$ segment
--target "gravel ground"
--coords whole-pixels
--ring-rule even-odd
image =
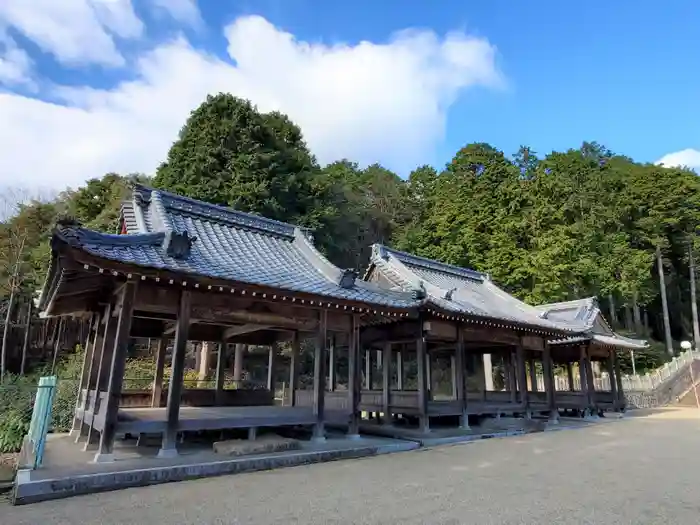
[[[377,457],[134,489],[18,507],[0,505],[1,525],[98,524],[286,524],[560,524],[700,524],[700,414],[697,410],[686,410],[645,417],[632,417],[583,429],[544,433],[456,445]]]

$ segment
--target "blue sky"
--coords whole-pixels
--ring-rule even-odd
[[[0,118],[0,184],[17,183],[21,168],[26,173],[26,153],[38,140],[47,145],[47,158],[32,160],[32,184],[75,185],[106,170],[152,172],[163,157],[188,113],[208,92],[223,90],[253,99],[263,110],[282,109],[299,122],[313,151],[325,162],[344,156],[365,163],[380,161],[404,175],[417,164],[443,165],[465,142],[488,142],[510,154],[525,143],[541,154],[577,146],[584,140],[594,140],[641,161],[669,160],[700,166],[700,5],[696,0],[587,2],[492,0],[488,1],[310,0],[115,0],[119,8],[106,13],[95,7],[95,0],[8,0],[0,9]]]
[[[638,160],[653,162],[670,152],[700,146],[700,4],[693,0],[676,0],[664,3],[651,0],[570,2],[550,0],[523,1],[509,0],[470,1],[446,0],[436,2],[389,0],[357,0],[350,2],[299,0],[242,1],[240,11],[258,13],[302,38],[352,41],[367,39],[379,42],[395,30],[407,27],[427,27],[440,33],[463,28],[488,38],[499,50],[498,62],[510,85],[506,92],[477,91],[464,96],[450,111],[446,139],[437,156],[444,162],[463,144],[472,141],[489,142],[510,153],[521,144],[531,145],[539,153],[575,147],[584,140],[594,140]],[[204,7],[203,14],[213,24],[226,10],[213,2]]]

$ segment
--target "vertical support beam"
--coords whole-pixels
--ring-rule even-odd
[[[348,353],[348,399],[350,410],[350,415],[348,431],[348,437],[359,437],[359,430],[360,414],[359,410],[360,394],[360,387],[361,379],[360,374],[359,321],[357,315],[351,315],[351,329],[349,334]]]
[[[583,365],[585,368],[586,390],[587,394],[587,400],[590,413],[593,417],[597,415],[597,410],[595,394],[595,386],[592,362],[591,362],[589,345],[584,345],[582,349],[583,355]]]
[[[516,378],[514,362],[515,360],[514,352],[512,350],[508,350],[506,356],[506,362],[507,378],[508,388],[510,396],[510,404],[517,404],[517,378]]]
[[[532,414],[530,406],[529,394],[527,386],[527,372],[525,364],[525,353],[522,344],[518,344],[515,351],[516,367],[516,371],[518,382],[520,398],[520,402],[525,410],[525,415],[527,419],[531,418]]]
[[[574,385],[575,387],[574,380],[572,362],[567,362],[567,372],[569,391],[573,392],[575,390]]]
[[[391,367],[392,345],[388,341],[384,346],[382,353],[383,363],[382,362],[383,384],[383,424],[390,424],[391,420],[391,384],[392,372]]]
[[[86,343],[84,349],[84,356],[78,388],[78,393],[72,426],[70,432],[71,437],[76,437],[80,432],[83,418],[79,417],[78,412],[84,409],[88,393],[82,394],[89,379],[89,374],[94,353],[96,340],[92,336],[97,330],[99,326],[99,314],[94,314],[91,316]]]
[[[606,361],[611,393],[612,397],[613,407],[613,411],[617,411],[619,406],[618,399],[617,384],[615,371],[614,364],[615,356],[614,358],[615,353],[612,348],[608,357]]]
[[[62,346],[65,333],[66,325],[66,320],[61,316],[59,323],[56,336],[54,342],[54,349],[52,363],[51,372],[52,376],[55,373],[57,358]]]
[[[579,367],[579,375],[582,397],[583,395],[583,403],[585,408],[583,408],[584,416],[589,414],[591,408],[590,403],[590,396],[587,377],[588,376],[588,372],[586,364],[586,352],[585,345],[580,346]]]
[[[428,395],[428,399],[432,399],[432,392],[433,388],[432,379],[432,370],[431,353],[426,343],[425,348],[426,376],[427,389]]]
[[[534,358],[530,358],[528,361],[528,365],[530,377],[531,388],[532,392],[538,392],[538,388],[537,377]]]
[[[103,366],[106,349],[106,342],[114,339],[116,329],[116,325],[111,314],[112,310],[111,304],[106,306],[96,329],[95,352],[87,381],[87,393],[86,410],[91,411],[92,415],[85,418],[83,423],[88,427],[87,432],[87,440],[82,450],[87,451],[89,447],[93,444],[93,431],[95,416],[99,406],[99,397],[100,389],[99,380]]]
[[[162,335],[158,342],[155,366],[155,372],[152,393],[151,407],[160,407],[162,400],[162,391],[164,371],[168,340],[168,336]]]
[[[315,343],[314,366],[314,383],[313,410],[315,417],[315,423],[313,433],[313,441],[325,441],[324,415],[325,401],[325,381],[326,377],[325,368],[326,348],[328,339],[327,336],[327,310],[321,310],[318,312],[319,320]]]
[[[267,382],[267,388],[274,396],[275,384],[276,353],[276,345],[271,345],[269,351],[268,359]]]
[[[614,366],[615,376],[617,386],[618,406],[620,411],[624,412],[626,408],[626,402],[624,394],[622,378],[620,367],[620,363],[616,351],[613,351]]]
[[[422,320],[418,323],[420,332],[416,340],[417,367],[418,395],[419,427],[422,432],[428,432],[430,429],[429,424],[428,401],[429,391],[428,393],[427,361],[426,343],[422,333]]]
[[[106,313],[107,317],[105,323],[105,329],[100,359],[95,387],[98,392],[106,391],[108,383],[110,371],[110,366],[112,359],[114,348],[114,342],[117,331],[118,320],[114,315],[114,306]]]
[[[299,334],[298,330],[293,332],[290,365],[289,392],[289,406],[296,406],[296,394],[298,387],[298,374],[299,368],[300,346]]]
[[[107,389],[104,427],[100,437],[99,449],[94,458],[94,462],[106,462],[113,461],[113,447],[116,431],[118,412],[127,355],[135,295],[137,286],[135,281],[128,281],[122,289],[121,308],[119,314],[115,338],[112,343],[113,347],[109,378]]]
[[[188,338],[190,319],[191,293],[182,289],[180,297],[173,350],[172,355],[171,376],[168,391],[166,410],[166,429],[163,435],[161,447],[157,457],[166,458],[176,457],[178,453],[176,446],[182,386],[183,380],[186,349]]]
[[[242,344],[236,344],[235,349],[234,361],[233,380],[237,389],[240,385],[237,383],[242,380],[243,362],[246,345]]]
[[[551,353],[551,347],[546,341],[543,354],[543,366],[547,406],[549,413],[550,422],[554,423],[558,422],[558,413],[556,407],[555,389],[553,365]]]
[[[403,390],[403,381],[404,373],[403,358],[404,346],[402,343],[397,350],[395,355],[395,359],[397,383],[397,390]]]
[[[493,377],[492,356],[491,354],[484,354],[483,357],[484,379],[485,389],[487,391],[493,391],[494,389]]]
[[[328,390],[333,393],[336,389],[337,378],[336,361],[336,339],[334,335],[330,335],[329,356],[328,360],[329,364],[328,378],[329,378]]]
[[[218,350],[216,368],[215,393],[215,402],[217,405],[221,405],[223,396],[225,377],[226,359],[227,355],[228,345],[224,338],[218,345]]]
[[[373,377],[372,370],[373,372],[372,363],[372,352],[369,350],[365,350],[365,363],[364,361],[365,368],[365,390],[372,390],[373,384],[373,380],[372,382]]]
[[[455,350],[450,356],[450,369],[451,383],[452,397],[454,400],[458,400],[457,371],[456,359],[456,347]]]
[[[458,323],[457,328],[457,341],[453,363],[453,376],[454,380],[455,396],[461,405],[461,413],[459,423],[461,428],[465,429],[469,429],[469,425],[467,409],[466,374],[466,354],[464,338],[464,333]]]

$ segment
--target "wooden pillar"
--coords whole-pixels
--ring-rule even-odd
[[[121,394],[130,335],[134,302],[137,285],[135,281],[128,281],[124,286],[122,291],[121,304],[115,338],[112,343],[113,347],[109,378],[107,389],[104,427],[100,437],[99,449],[94,458],[94,462],[104,462],[113,461],[113,447],[116,431],[119,405]]]
[[[87,427],[87,440],[82,450],[86,451],[93,443],[95,414],[99,407],[100,380],[102,367],[106,368],[105,354],[107,351],[107,341],[113,341],[116,333],[116,323],[112,315],[112,310],[111,303],[105,307],[104,312],[101,317],[101,323],[98,322],[95,345],[95,353],[91,364],[89,376],[87,380],[87,393],[86,410],[91,411],[92,415],[85,418],[84,423]]]
[[[291,349],[290,369],[289,388],[289,406],[296,406],[296,394],[298,387],[298,381],[299,359],[300,349],[299,332],[295,330],[293,333]]]
[[[518,380],[520,399],[520,404],[524,407],[526,418],[531,419],[531,413],[528,388],[527,387],[527,371],[525,365],[524,347],[519,343],[515,350],[516,369],[516,373]]]
[[[267,389],[272,393],[274,399],[275,381],[276,355],[276,349],[275,345],[271,345],[269,351],[268,359],[267,382]]]
[[[485,389],[487,391],[494,391],[493,377],[492,356],[489,352],[489,354],[483,354],[484,375]]]
[[[514,363],[515,359],[514,352],[509,350],[506,355],[506,362],[507,378],[509,394],[510,403],[515,404],[517,403],[517,382]]]
[[[326,377],[325,368],[326,349],[327,343],[327,310],[321,310],[318,312],[319,320],[315,343],[314,366],[314,381],[313,410],[315,417],[315,423],[313,433],[313,440],[318,441],[325,441],[324,417],[325,399],[325,381]]]
[[[572,363],[571,362],[567,362],[567,372],[569,391],[573,392],[574,390],[574,380]]]
[[[179,413],[184,372],[185,357],[189,331],[190,319],[191,293],[182,289],[179,303],[171,365],[171,376],[168,391],[166,410],[166,429],[163,435],[161,448],[157,457],[165,458],[174,457],[178,454],[176,446],[179,417]]]
[[[330,336],[329,355],[328,362],[329,360],[329,366],[328,377],[329,379],[328,390],[333,393],[336,389],[337,378],[336,361],[336,339],[334,335]]]
[[[615,375],[614,360],[614,350],[611,349],[608,357],[606,361],[607,367],[608,377],[609,375],[610,390],[612,397],[613,407],[613,411],[617,411],[618,407],[618,400],[617,383]]]
[[[581,392],[584,400],[583,403],[585,408],[583,410],[585,416],[590,410],[590,398],[588,390],[587,372],[587,368],[585,363],[586,357],[586,353],[584,344],[580,347],[579,366],[579,376]]]
[[[222,405],[222,400],[224,388],[225,376],[226,361],[228,345],[226,341],[222,340],[218,346],[218,350],[216,368],[215,393],[215,401],[216,405]]]
[[[373,380],[372,382],[373,377],[372,358],[372,353],[370,350],[366,350],[365,353],[365,390],[372,390],[373,384]]]
[[[626,402],[624,394],[622,378],[618,356],[616,351],[613,351],[612,355],[614,360],[614,366],[615,378],[617,386],[618,408],[619,410],[624,412],[626,408]]]
[[[51,372],[52,375],[56,373],[57,357],[60,351],[62,346],[66,328],[66,320],[61,316],[59,323],[56,336],[54,340],[54,347],[52,363]]]
[[[431,353],[426,343],[424,347],[425,351],[426,380],[427,384],[428,399],[432,399],[432,392],[433,388],[432,379]]]
[[[87,338],[84,348],[84,356],[78,388],[78,393],[72,426],[69,434],[74,437],[80,433],[83,418],[79,417],[78,411],[84,409],[88,393],[83,391],[89,379],[89,375],[94,353],[95,338],[91,336],[98,331],[99,324],[99,314],[94,314],[91,316]]]
[[[429,394],[428,390],[427,365],[426,343],[422,334],[422,320],[419,324],[421,332],[416,340],[417,368],[418,390],[418,402],[419,422],[420,430],[427,433],[430,429],[429,424],[428,399]]]
[[[383,423],[388,425],[391,421],[391,384],[392,372],[391,368],[392,344],[387,342],[384,346],[382,353],[383,363],[382,362],[383,384]]]
[[[168,336],[162,335],[158,342],[157,353],[156,355],[154,380],[152,390],[152,394],[151,407],[161,407],[162,403],[162,391],[164,371],[165,362],[167,350]]]
[[[461,428],[465,429],[469,429],[467,406],[466,375],[466,361],[464,335],[463,330],[457,324],[457,342],[453,361],[455,396],[461,405],[461,411],[459,423]]]
[[[197,367],[198,373],[198,387],[203,387],[209,377],[210,362],[212,350],[211,350],[214,343],[206,341],[208,342],[202,342],[197,352],[199,359]]]
[[[114,349],[114,342],[117,330],[118,320],[114,315],[114,308],[111,308],[107,314],[108,316],[105,323],[105,328],[99,365],[97,375],[95,388],[99,392],[106,391],[110,372],[110,366]]]
[[[403,380],[404,372],[403,361],[403,357],[404,345],[400,345],[396,352],[395,356],[395,360],[397,383],[397,390],[403,390]]]
[[[531,388],[532,392],[538,392],[538,386],[535,362],[534,358],[530,358],[528,361],[528,365],[530,377]]]
[[[360,381],[361,383],[360,371],[359,324],[357,315],[351,315],[351,329],[349,334],[348,353],[348,399],[350,410],[350,417],[348,431],[348,437],[359,437],[359,431],[360,413],[359,409],[360,395]]]
[[[234,361],[233,380],[235,383],[235,388],[240,388],[238,382],[242,381],[243,362],[246,345],[242,344],[236,344],[235,348]]]
[[[558,415],[556,407],[555,389],[553,365],[551,353],[551,347],[546,342],[543,354],[543,369],[544,373],[547,407],[550,414],[550,422],[558,422]]]
[[[590,347],[587,346],[585,351],[586,355],[585,359],[586,373],[588,400],[592,415],[597,415],[597,403],[595,393],[595,385],[593,367],[591,356]]]

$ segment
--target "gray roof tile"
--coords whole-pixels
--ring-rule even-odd
[[[409,308],[420,306],[420,302],[407,293],[385,291],[370,283],[354,279],[349,273],[334,266],[314,247],[306,232],[296,226],[202,202],[158,190],[136,186],[131,201],[125,205],[123,215],[128,218],[128,235],[112,235],[99,233],[74,226],[63,227],[58,233],[64,240],[96,256],[132,265],[165,270],[241,283],[251,284],[388,307]],[[167,232],[187,233],[195,239],[187,256],[182,258],[170,257],[163,246]]]
[[[488,275],[473,270],[462,268],[391,249],[383,245],[375,244],[372,251],[371,266],[383,273],[389,281],[399,283],[403,289],[408,290],[421,286],[425,288],[432,302],[444,309],[458,313],[499,320],[550,330],[575,332],[579,331],[580,326],[574,323],[544,319],[541,312],[512,296],[492,282]]]

